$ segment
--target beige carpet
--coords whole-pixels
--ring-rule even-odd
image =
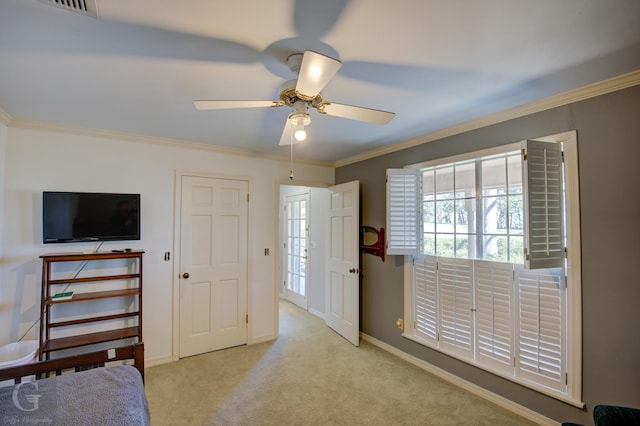
[[[525,425],[533,423],[444,381],[365,342],[357,349],[326,326],[322,320],[287,302],[280,302],[280,337],[276,341],[213,352],[150,368],[146,372],[146,389],[153,425],[413,425]]]

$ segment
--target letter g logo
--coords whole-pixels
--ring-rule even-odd
[[[20,402],[19,395],[20,389],[24,386],[32,386],[37,392],[38,386],[37,382],[24,382],[16,385],[13,391],[12,398],[13,403],[15,407],[22,411],[29,412],[34,411],[38,409],[38,401],[41,395],[36,393],[34,394],[29,394],[25,395],[25,399],[33,406],[30,408],[24,408]]]

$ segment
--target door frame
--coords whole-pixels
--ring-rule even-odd
[[[247,325],[247,345],[252,344],[252,307],[251,303],[253,291],[252,286],[252,266],[251,255],[253,248],[252,227],[251,229],[252,217],[253,179],[245,175],[220,174],[194,171],[176,170],[174,181],[174,221],[173,244],[173,259],[171,260],[172,276],[172,361],[180,360],[179,355],[180,330],[179,326],[180,300],[180,261],[181,221],[182,177],[190,176],[214,179],[221,179],[246,181],[248,185],[249,202],[247,212],[247,312],[249,316],[249,321]]]
[[[326,189],[335,184],[333,183],[320,182],[316,181],[294,180],[284,178],[280,179],[276,179],[274,192],[275,194],[275,205],[277,210],[276,219],[277,225],[274,230],[275,245],[274,250],[274,261],[275,265],[274,272],[274,309],[275,339],[279,338],[279,312],[280,292],[283,273],[282,271],[283,253],[281,245],[282,241],[281,236],[284,231],[281,229],[283,221],[282,218],[282,206],[280,198],[280,190],[281,186],[292,186],[309,188],[319,188]]]

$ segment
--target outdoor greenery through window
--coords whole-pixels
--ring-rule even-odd
[[[426,168],[422,170],[423,182],[423,207],[424,253],[437,256],[491,260],[522,264],[524,249],[524,225],[523,192],[521,152],[517,150],[502,154]]]

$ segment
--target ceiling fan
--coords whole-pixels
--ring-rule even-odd
[[[312,122],[308,112],[309,107],[315,108],[319,113],[344,118],[379,124],[386,124],[394,117],[396,113],[362,107],[323,101],[321,91],[341,67],[342,63],[338,60],[310,50],[306,50],[302,53],[291,54],[287,59],[287,64],[293,73],[298,74],[298,78],[286,81],[281,87],[279,100],[256,101],[248,100],[194,100],[195,107],[200,110],[230,109],[264,107],[277,107],[288,106],[293,109],[289,115],[280,140],[280,145],[288,145],[306,139],[306,127]]]

